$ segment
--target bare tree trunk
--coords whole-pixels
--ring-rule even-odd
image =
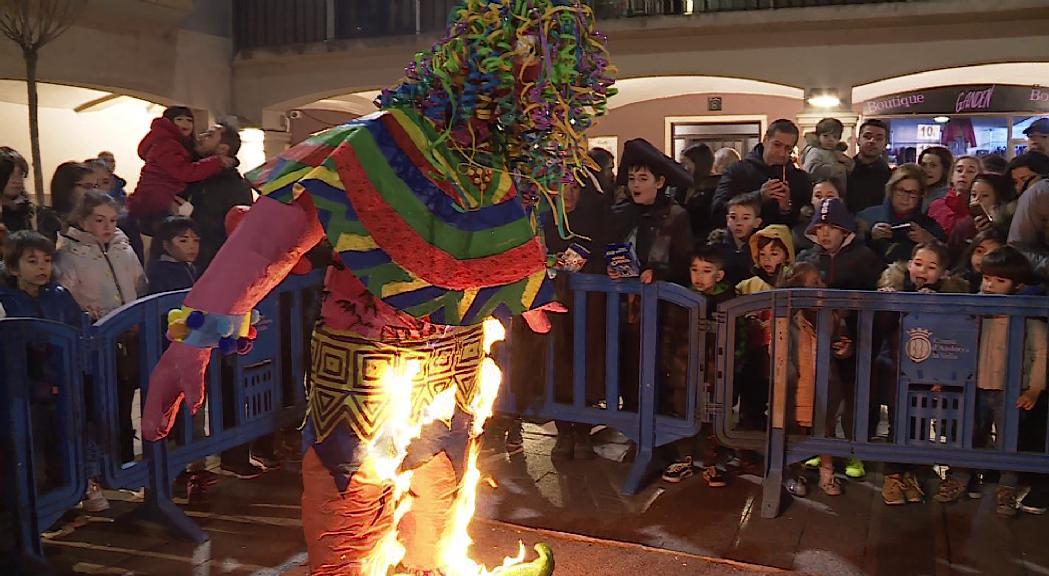
[[[38,112],[37,70],[38,52],[33,48],[32,50],[23,50],[26,67],[26,80],[28,101],[31,147],[32,165],[36,206],[45,206],[44,185],[41,158],[39,133]]]

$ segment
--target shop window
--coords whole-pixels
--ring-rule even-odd
[[[761,141],[761,124],[757,122],[723,123],[672,123],[672,133],[674,158],[678,158],[685,149],[695,144],[705,143],[714,151],[726,147],[735,149],[743,158]]]

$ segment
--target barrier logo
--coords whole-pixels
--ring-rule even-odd
[[[909,338],[904,349],[909,359],[916,363],[920,363],[930,358],[932,354],[931,331],[921,328],[915,328],[907,331]]]

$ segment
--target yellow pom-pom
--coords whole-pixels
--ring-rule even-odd
[[[189,311],[185,309],[173,309],[169,311],[167,316],[169,324],[184,323],[189,313]]]
[[[168,328],[168,336],[170,340],[180,341],[186,338],[190,334],[190,329],[183,323],[176,323],[174,324],[170,324]]]

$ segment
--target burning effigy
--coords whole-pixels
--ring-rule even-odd
[[[559,191],[589,176],[585,132],[613,94],[613,68],[589,8],[579,0],[464,0],[453,10],[446,36],[408,65],[403,79],[378,97],[379,112],[314,135],[247,175],[261,195],[185,300],[184,307],[169,314],[169,347],[152,374],[142,421],[144,439],[157,440],[168,434],[183,399],[195,413],[203,402],[203,377],[212,347],[228,353],[247,350],[255,333],[253,308],[308,251],[326,239],[335,254],[325,278],[325,297],[312,340],[308,414],[303,431],[303,523],[312,575],[442,574],[449,576],[549,574],[553,568],[552,551],[539,543],[531,560],[523,543],[517,556],[492,569],[471,560],[469,531],[481,473],[477,466],[480,436],[497,397],[501,374],[491,355],[492,345],[503,337],[502,320],[518,315],[538,332],[550,328],[543,311],[556,307],[536,222],[539,210],[551,209],[561,233],[571,234]]]

